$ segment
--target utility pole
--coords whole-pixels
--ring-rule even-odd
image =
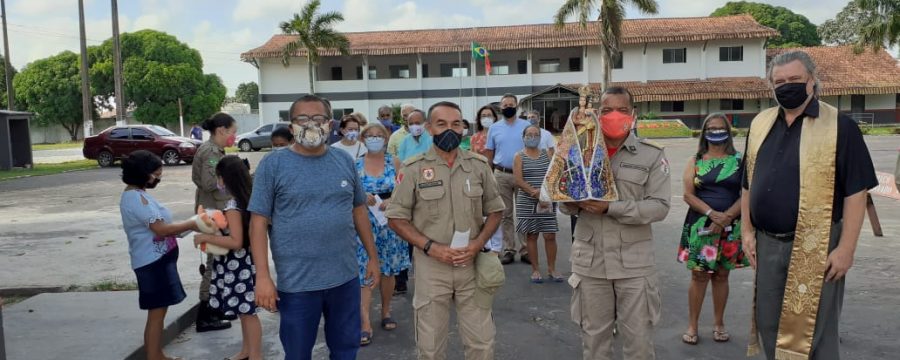
[[[182,102],[181,98],[178,98],[179,119],[180,129],[180,135],[184,137],[185,136],[184,129],[184,123],[182,107]]]
[[[119,35],[117,0],[111,0],[112,18],[113,43],[114,77],[116,112],[116,122],[117,126],[125,126],[126,105],[123,91],[122,68]]]
[[[5,0],[0,0],[0,11],[2,11],[2,21],[3,33],[5,68],[5,78],[8,102],[7,110],[15,110],[14,97],[14,91],[12,83],[12,71],[8,41],[7,20],[7,14],[5,10]]]
[[[81,68],[80,66],[82,85],[82,96],[83,118],[83,134],[85,138],[92,135],[92,128],[93,128],[91,99],[92,99],[89,83],[87,50],[86,45],[86,36],[84,10],[83,0],[79,0],[78,4],[79,8],[80,34]]]

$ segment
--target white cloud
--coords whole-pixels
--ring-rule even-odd
[[[279,17],[284,17],[284,14],[296,12],[300,9],[302,4],[299,4],[299,0],[239,0],[238,4],[236,5],[232,14],[232,18],[237,22],[247,22],[271,17],[276,14]]]

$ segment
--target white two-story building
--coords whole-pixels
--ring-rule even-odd
[[[321,62],[312,71],[316,93],[331,100],[336,117],[358,110],[372,117],[382,105],[411,103],[424,109],[437,102],[447,100],[461,104],[465,118],[474,119],[477,107],[497,101],[502,94],[511,93],[521,97],[523,108],[539,110],[544,116],[548,130],[558,130],[564,122],[563,114],[577,105],[576,86],[588,83],[598,88],[603,76],[603,63],[598,36],[599,23],[593,21],[585,29],[573,23],[560,28],[547,24],[447,29],[389,31],[346,33],[351,43],[350,54],[342,57],[335,49],[321,49]],[[656,113],[660,117],[681,119],[690,126],[697,127],[705,114],[722,111],[731,115],[738,126],[746,126],[755,114],[771,105],[771,92],[765,79],[767,59],[782,50],[765,50],[766,39],[779,35],[775,30],[761,25],[747,15],[740,16],[626,20],[623,25],[622,54],[613,66],[613,84],[626,86],[634,95],[640,113]],[[900,70],[895,59],[885,52],[867,52],[857,56],[847,47],[805,48],[819,64],[823,99],[863,120],[889,124],[900,121],[897,109],[900,102]],[[242,54],[241,59],[258,67],[260,95],[260,118],[262,122],[286,121],[289,103],[310,91],[308,66],[304,50],[297,51],[287,67],[281,63],[282,48],[295,37],[288,35],[275,35],[265,44]],[[491,74],[485,74],[484,61],[472,59],[471,42],[477,42],[490,51]]]

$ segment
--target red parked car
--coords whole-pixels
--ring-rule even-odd
[[[138,150],[147,150],[159,156],[166,165],[176,165],[182,161],[189,164],[193,161],[194,154],[202,142],[178,136],[174,133],[162,127],[154,125],[131,125],[110,127],[97,135],[86,138],[84,142],[83,154],[86,159],[96,159],[99,165],[104,167],[111,166],[118,160],[126,157],[132,152]]]

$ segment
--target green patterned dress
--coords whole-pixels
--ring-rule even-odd
[[[689,270],[713,273],[720,269],[729,270],[749,266],[749,260],[745,257],[741,248],[741,224],[739,219],[735,219],[728,230],[719,235],[712,234],[700,235],[701,230],[710,226],[713,222],[704,214],[689,210],[686,217],[677,256],[678,261],[686,264]],[[698,157],[695,166],[694,186],[695,195],[716,211],[723,212],[732,206],[740,197],[742,170],[741,153],[720,158],[704,159]]]

